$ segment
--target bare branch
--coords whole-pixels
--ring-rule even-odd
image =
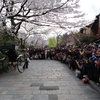
[[[18,15],[24,7],[24,6],[27,2],[29,0],[24,0],[24,1],[21,6],[18,12],[14,15],[13,16],[13,17]]]
[[[4,3],[5,5],[5,0],[3,0],[2,3],[2,5],[0,9],[0,14],[5,6]]]
[[[0,10],[0,14],[2,11],[5,6],[3,4]]]
[[[47,9],[49,10],[43,12],[39,14],[36,14],[28,15],[31,10],[31,9],[28,10],[27,15],[28,16],[19,14],[24,6],[25,4],[28,0],[25,0],[25,1],[18,12],[14,15],[8,16],[7,17],[7,18],[18,17],[24,17],[28,18],[32,17],[41,16],[46,14],[50,12],[61,8],[65,5],[66,5],[69,0],[66,1],[66,2],[59,6],[51,9]]]

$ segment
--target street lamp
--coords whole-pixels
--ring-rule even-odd
[[[21,45],[20,43],[22,49],[22,38],[20,38],[20,41]]]
[[[61,36],[62,35],[57,35],[57,47],[58,47],[60,42]]]

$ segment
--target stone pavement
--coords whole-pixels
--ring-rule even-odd
[[[99,94],[87,84],[83,84],[68,67],[68,66],[57,61],[51,60],[31,60],[30,63],[29,68],[24,71],[24,73],[20,73],[17,71],[15,71],[0,75],[0,100],[100,100],[100,94]]]

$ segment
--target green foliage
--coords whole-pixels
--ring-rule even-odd
[[[35,47],[32,45],[29,46],[30,50],[31,49]]]
[[[64,46],[66,46],[66,44],[68,40],[68,34],[66,33],[67,34],[63,34],[62,38],[61,36],[60,44]]]
[[[57,43],[57,41],[55,37],[52,37],[48,39],[49,45],[49,47],[56,47]]]
[[[88,44],[93,42],[95,38],[96,37],[91,34],[82,34],[79,32],[74,34],[76,37],[80,42],[81,43],[85,43]],[[78,41],[75,41],[75,45],[78,45],[80,43]]]
[[[0,59],[4,57],[4,56],[1,52],[0,50]]]
[[[81,42],[84,43],[88,44],[94,41],[95,37],[93,35],[89,35],[85,34],[84,36],[84,33],[81,37]]]
[[[20,48],[23,49],[25,48],[25,45],[21,45]]]
[[[58,34],[57,41],[57,45],[59,48],[62,44],[62,36],[61,35],[59,36]]]
[[[10,33],[9,30],[5,30],[7,29],[3,30],[0,30],[0,45],[2,45],[8,43],[15,43],[14,37],[9,34]]]

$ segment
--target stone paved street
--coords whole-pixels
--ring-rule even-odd
[[[83,84],[75,75],[68,67],[68,66],[57,61],[51,60],[31,60],[30,63],[29,68],[24,71],[24,73],[20,73],[17,71],[15,71],[0,75],[0,100],[100,100],[100,95],[87,84]]]

